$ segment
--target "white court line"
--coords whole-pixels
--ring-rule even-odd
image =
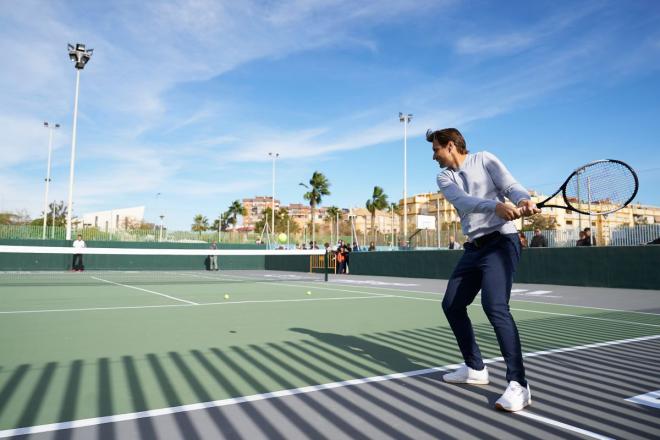
[[[559,306],[579,308],[602,310],[616,312],[639,314],[644,314],[660,316],[660,313],[644,312],[627,310],[604,308],[571,304],[535,301],[511,298],[510,302],[524,302]],[[404,292],[424,294],[434,295],[436,296],[440,295],[444,296],[444,293],[440,292],[432,292],[419,290],[401,289],[372,286],[364,286],[372,289],[387,290],[397,292]],[[262,278],[256,277],[241,276],[235,275],[223,274],[218,276],[239,278],[240,279],[255,280],[261,283]],[[511,293],[517,293],[530,292],[530,289],[512,289]],[[208,277],[212,279],[217,277]],[[329,283],[334,282],[331,279]]]
[[[39,433],[92,426],[108,423],[113,423],[185,412],[216,407],[221,407],[244,403],[271,399],[345,387],[425,375],[458,368],[463,364],[450,364],[445,366],[422,369],[408,372],[369,377],[329,383],[239,397],[163,408],[138,412],[84,419],[5,430],[0,432],[0,438],[5,438],[13,436]],[[649,336],[584,345],[542,351],[523,354],[524,358],[542,356],[552,354],[569,352],[594,348],[658,339],[660,335]],[[502,356],[484,360],[485,365],[503,361]]]
[[[631,397],[623,400],[630,402],[647,406],[655,408],[660,409],[660,390],[644,394]]]
[[[561,428],[570,431],[574,432],[593,438],[601,440],[615,440],[611,437],[609,437],[599,434],[571,425],[535,414],[528,412],[528,410],[522,410],[524,411],[519,411],[514,414],[528,418],[547,424]]]
[[[538,304],[551,305],[563,306],[581,308],[599,310],[607,311],[628,313],[637,314],[651,315],[660,316],[660,313],[646,312],[626,310],[606,308],[590,306],[578,305],[572,305],[556,303],[548,302],[536,301],[517,299],[512,299],[511,301],[521,302],[525,302]]]
[[[121,310],[128,309],[162,308],[181,307],[191,307],[193,304],[168,304],[166,305],[125,306],[111,307],[81,308],[69,309],[24,310],[10,311],[0,311],[0,314],[22,314],[37,313],[60,312],[95,311]],[[382,296],[350,296],[323,298],[284,299],[264,300],[225,301],[221,302],[203,303],[195,304],[200,307],[204,306],[219,305],[225,305],[249,303],[270,303],[293,302],[327,301],[338,300],[372,299],[389,298],[390,296],[384,295]]]
[[[124,287],[142,291],[158,295],[174,300],[192,305],[199,305],[198,303],[175,297],[158,292],[129,285],[115,282],[96,277],[91,276],[91,278],[108,283]]]

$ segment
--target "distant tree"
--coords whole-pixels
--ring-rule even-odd
[[[387,208],[387,210],[392,216],[396,215],[399,219],[399,225],[401,222],[400,217],[403,213],[402,207],[397,203],[390,203]],[[394,222],[392,218],[392,226],[391,224],[392,233],[392,240],[394,240]],[[394,242],[392,242],[392,245],[394,245]]]
[[[228,211],[221,213],[219,217],[215,219],[213,225],[212,224],[212,229],[216,231],[220,230],[221,231],[227,231],[228,228],[230,224],[229,222],[231,215],[229,211]]]
[[[237,219],[239,215],[244,216],[248,214],[246,209],[239,200],[235,200],[229,207],[227,213],[229,214],[228,219],[228,223],[235,227],[237,223]]]
[[[300,228],[297,222],[291,220],[287,208],[279,208],[275,213],[275,234],[283,233],[287,233],[287,226],[290,234],[299,232]],[[255,224],[255,231],[262,232],[266,224],[270,226],[272,218],[271,215],[272,209],[269,207],[263,210],[261,217]]]
[[[375,241],[376,240],[375,219],[377,210],[382,210],[388,207],[388,196],[384,192],[383,188],[375,185],[372,195],[371,199],[367,200],[365,205],[367,209],[371,215],[371,220],[372,240]]]
[[[17,219],[15,214],[12,212],[0,212],[0,225],[12,225],[16,224]]]
[[[335,206],[331,206],[326,209],[326,220],[329,221],[331,230],[334,230],[333,225],[335,225],[337,221],[341,220],[343,216],[343,212],[339,207]],[[337,239],[338,241],[338,236]]]
[[[191,230],[195,232],[198,232],[201,236],[201,232],[206,231],[209,227],[209,225],[207,217],[206,217],[201,214],[197,214],[194,218],[193,220],[194,222],[191,226]]]
[[[312,241],[315,241],[315,215],[316,207],[320,205],[322,201],[322,197],[331,194],[329,190],[330,183],[326,177],[322,173],[315,171],[309,181],[309,185],[302,183],[298,184],[309,190],[302,197],[309,202],[311,209]]]
[[[58,202],[54,201],[49,204],[49,210],[47,220],[48,226],[52,225],[54,215],[55,221],[55,227],[62,227],[66,226],[67,208],[64,201]],[[43,225],[43,211],[40,217],[32,221],[31,224],[36,225]]]
[[[523,230],[533,230],[537,228],[541,230],[547,230],[556,229],[557,225],[556,218],[549,215],[540,214],[536,214],[529,217],[524,218]]]

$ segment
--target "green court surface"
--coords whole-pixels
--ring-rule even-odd
[[[147,277],[131,284],[84,273],[72,281],[47,283],[36,275],[23,274],[0,288],[0,430],[157,409],[400,372],[406,372],[461,362],[460,353],[442,312],[439,294],[401,289],[324,283],[319,278],[255,279],[245,273],[180,273],[186,282],[164,282]],[[525,353],[660,334],[660,315],[528,302],[511,301],[511,308],[518,324]],[[500,357],[494,334],[477,301],[470,312],[484,358]]]

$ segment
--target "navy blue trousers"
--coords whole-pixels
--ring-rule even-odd
[[[442,305],[444,312],[456,338],[466,365],[479,371],[484,368],[483,360],[475,338],[473,327],[467,313],[467,306],[471,304],[480,290],[483,309],[494,329],[507,368],[506,381],[516,381],[525,387],[526,384],[519,333],[509,309],[509,301],[513,278],[520,256],[521,246],[517,234],[502,234],[480,247],[467,242],[464,253],[459,261],[449,281]]]

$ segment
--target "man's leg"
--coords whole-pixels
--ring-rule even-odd
[[[507,367],[506,378],[508,382],[515,381],[526,387],[525,373],[523,363],[522,352],[519,334],[514,320],[509,309],[509,301],[513,278],[518,263],[520,252],[519,244],[505,235],[499,240],[482,259],[480,264],[483,275],[481,299],[484,311],[495,331],[498,342]]]
[[[471,304],[481,287],[482,280],[480,272],[476,264],[478,256],[478,251],[471,249],[466,251],[457,265],[448,283],[445,295],[442,304],[443,310],[455,336],[466,365],[475,370],[482,370],[484,366],[480,351],[476,341],[472,325],[467,313],[467,306]]]

